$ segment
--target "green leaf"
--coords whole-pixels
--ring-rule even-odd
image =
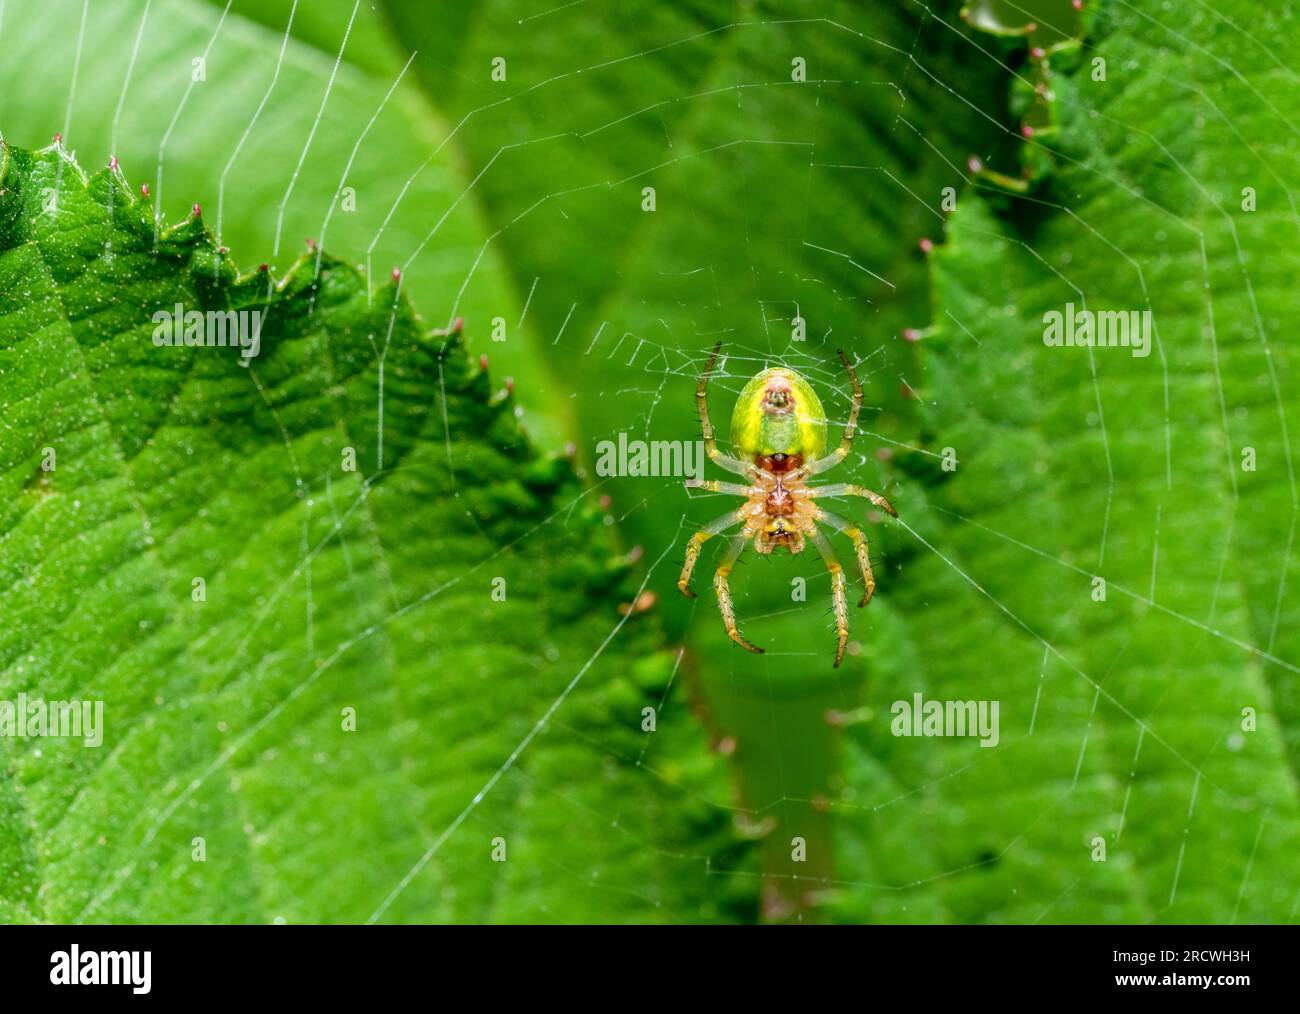
[[[1288,922],[1300,888],[1296,768],[1300,706],[1297,564],[1291,546],[1296,509],[1287,425],[1295,426],[1294,279],[1300,258],[1286,238],[1297,223],[1283,184],[1300,169],[1283,114],[1294,93],[1256,44],[1224,20],[1250,21],[1283,66],[1298,56],[1295,34],[1238,6],[1154,22],[1126,4],[1095,25],[1089,48],[1064,47],[1051,57],[1059,135],[1049,138],[1057,175],[1023,198],[979,185],[964,194],[935,258],[933,324],[925,336],[926,450],[955,449],[958,470],[925,469],[925,499],[905,515],[918,543],[894,582],[907,633],[878,652],[875,719],[855,727],[846,775],[859,811],[840,830],[844,875],[840,917],[916,921]],[[928,699],[1001,701],[1001,745],[892,737],[886,707],[918,691]],[[1151,351],[1045,346],[1045,313],[1087,309],[1152,311]],[[1259,211],[1242,210],[1242,186],[1258,188]],[[1258,471],[1243,471],[1242,447],[1256,448]],[[1093,78],[1096,58],[1108,64],[1105,81]]]
[[[925,322],[929,283],[919,239],[940,234],[931,211],[945,187],[965,184],[961,167],[972,152],[995,162],[1010,148],[1006,135],[971,109],[996,111],[1006,104],[1005,74],[993,62],[971,63],[968,44],[915,5],[838,2],[801,5],[644,4],[596,17],[579,7],[524,21],[537,10],[523,3],[489,3],[450,41],[419,3],[386,0],[396,37],[418,51],[419,82],[447,121],[466,124],[455,139],[477,171],[475,192],[499,239],[516,292],[534,291],[529,315],[557,385],[573,393],[580,461],[591,467],[601,440],[698,440],[693,388],[712,344],[722,339],[725,357],[711,385],[713,418],[723,437],[737,392],[762,367],[782,362],[808,374],[837,422],[847,415],[849,385],[834,351],[842,346],[858,360],[868,395],[859,450],[833,478],[886,490],[897,480],[875,451],[912,442],[911,406],[900,390],[921,371],[904,330]],[[850,657],[835,671],[827,572],[812,550],[794,559],[744,557],[731,582],[743,630],[769,654],[748,657],[726,638],[711,595],[687,604],[666,574],[660,579],[671,633],[683,636],[700,661],[712,728],[735,741],[739,789],[762,837],[767,915],[816,918],[807,884],[838,876],[824,803],[837,779],[838,734],[824,721],[828,709],[850,711],[859,706],[872,643],[889,636],[900,538],[891,524],[870,524],[881,591],[869,609],[853,612]],[[689,497],[676,482],[636,477],[611,480],[608,489],[628,538],[652,546],[671,536],[685,518],[695,528],[729,509],[730,497]],[[809,842],[806,864],[791,861],[793,837]],[[506,81],[494,81],[489,72],[494,56],[506,59]],[[714,567],[710,543],[697,573],[707,583]],[[645,187],[654,187],[655,210],[645,211]],[[806,598],[794,597],[796,579],[808,582]]]
[[[434,157],[451,128],[418,95],[413,69],[401,74],[410,51],[399,52],[366,4],[352,17],[353,3],[296,3],[293,35],[285,39],[291,4],[257,4],[257,14],[269,20],[266,29],[241,17],[239,7],[185,0],[145,5],[53,0],[37,7],[10,4],[0,17],[0,39],[8,51],[33,57],[0,62],[0,125],[8,142],[37,149],[58,133],[86,167],[105,165],[113,155],[135,184],[149,186],[163,225],[183,220],[197,202],[220,241],[250,266],[265,261],[282,273],[304,250],[307,237],[341,253],[380,283],[401,265],[405,286],[432,323],[447,327],[459,316],[486,339],[494,316],[516,324],[524,304],[511,290],[495,248],[483,245],[488,232],[451,150]],[[569,434],[550,422],[557,397],[542,384],[519,383],[516,396],[528,427],[548,446],[558,447]],[[521,341],[485,345],[499,374],[527,378],[542,372],[541,355]],[[84,8],[86,16],[84,45],[76,46]],[[354,203],[343,200],[342,187],[352,190]],[[202,79],[195,80],[199,58],[204,59]],[[344,60],[335,67],[345,35]]]
[[[0,914],[8,921],[436,921],[726,918],[743,914],[744,900],[714,891],[705,860],[731,850],[719,776],[678,698],[663,700],[677,660],[654,650],[654,623],[616,607],[637,594],[589,492],[578,487],[566,460],[540,457],[519,431],[511,399],[491,396],[488,376],[468,361],[459,334],[428,333],[393,283],[369,293],[357,271],[333,258],[304,257],[279,281],[263,270],[240,276],[195,216],[154,238],[153,208],[108,169],[88,179],[58,145],[35,154],[6,147],[0,182],[0,468],[5,490],[0,698],[103,701],[103,743],[97,750],[72,739],[3,739]],[[157,347],[155,312],[185,309],[264,313],[259,356],[224,347]],[[641,728],[643,707],[661,709],[652,748]],[[492,861],[495,838],[504,838],[506,862]]]
[[[644,615],[628,622],[538,737],[385,913],[385,918],[728,918],[754,915],[853,921],[1286,921],[1295,917],[1300,696],[1294,489],[1282,416],[1295,420],[1287,326],[1293,319],[1294,37],[1282,14],[1234,1],[1172,14],[1154,2],[1085,4],[1085,45],[1028,58],[1027,45],[1074,35],[1069,0],[978,0],[963,26],[956,3],[530,5],[508,0],[461,5],[298,3],[282,69],[226,180],[222,243],[284,275],[306,235],[319,238],[341,178],[357,185],[358,211],[329,217],[327,245],[382,278],[404,264],[402,288],[440,326],[464,316],[468,346],[519,381],[505,403],[450,343],[440,379],[411,363],[421,422],[386,435],[440,468],[449,460],[438,385],[446,380],[454,464],[432,506],[409,491],[379,523],[405,530],[408,517],[448,537],[436,552],[379,542],[405,595],[478,566],[427,607],[458,606],[402,636],[388,744],[339,785],[283,762],[284,730],[254,738],[186,803],[226,815],[261,910],[225,918],[322,917],[310,906],[342,894],[338,917],[364,919],[455,818],[580,668],[503,666],[477,696],[460,690],[511,635],[581,628],[559,647],[577,663],[597,650],[642,577],[659,597],[672,657]],[[839,420],[849,404],[835,346],[854,352],[868,389],[857,453],[830,477],[887,489],[902,521],[869,524],[879,588],[870,608],[853,613],[853,654],[833,672],[826,583],[813,554],[739,567],[733,582],[743,629],[770,653],[755,660],[726,641],[712,602],[679,599],[673,545],[732,501],[687,497],[676,479],[586,477],[538,492],[477,445],[523,447],[511,411],[551,450],[572,439],[581,471],[605,438],[695,439],[693,388],[709,346],[722,337],[728,355],[711,388],[715,423],[726,423],[737,390],[760,367],[781,361],[804,371]],[[8,139],[36,146],[61,128],[89,165],[114,154],[151,184],[194,59],[210,45],[208,83],[194,86],[167,144],[163,223],[183,220],[196,200],[211,221],[222,171],[272,79],[291,0],[152,4],[138,64],[126,65],[139,6],[92,5],[84,54],[75,46],[82,3],[53,0],[2,15],[0,45],[42,58],[0,61],[0,119]],[[243,613],[207,639],[171,634],[181,677],[138,648],[138,715],[239,705],[244,722],[197,740],[179,718],[132,754],[131,771],[204,766],[305,675],[280,656],[305,654],[304,535],[329,536],[317,511],[280,520],[236,569],[230,594],[253,588],[263,567],[291,579],[245,644]],[[139,795],[147,808],[99,868],[66,837],[42,860],[55,791],[33,812],[21,782],[0,780],[0,818],[16,835],[0,854],[7,883],[54,883],[64,867],[83,893],[60,909],[22,901],[14,918],[76,916],[126,862],[162,877],[124,918],[180,911],[202,892],[139,847],[159,809],[185,791],[185,775],[133,777],[72,798],[101,824]],[[1043,347],[1043,312],[1086,297],[1090,307],[1153,308],[1162,346],[1147,359],[1086,350]],[[86,623],[115,632],[102,658],[88,627],[12,656],[6,678],[44,680],[68,654],[81,674],[111,671],[130,620],[161,629],[183,580],[146,613],[95,600]],[[924,697],[1001,701],[1001,745],[891,735],[891,703]],[[147,457],[160,374],[95,396],[115,411],[115,440]],[[467,632],[466,612],[515,554],[507,588],[547,573],[528,614]],[[279,428],[236,366],[219,414],[256,428],[232,447],[284,447]],[[369,584],[355,595],[362,624],[389,614],[368,528],[346,529]],[[702,755],[678,695],[683,684],[735,770],[738,800],[721,784],[723,760]],[[507,883],[477,871],[499,824],[532,836],[524,864],[511,834]],[[246,794],[278,804],[279,839],[241,839]],[[676,688],[648,754],[636,722],[669,682]],[[373,362],[370,375],[336,417],[375,423]],[[647,564],[627,578],[583,576],[639,544]],[[318,463],[296,434],[319,410],[305,393],[289,415],[295,456]],[[177,482],[162,464],[132,481],[157,501]],[[20,426],[48,425],[57,403],[28,398]],[[285,503],[291,469],[282,457],[261,483]],[[611,528],[599,536],[581,514],[607,494]],[[53,533],[11,564],[11,584],[58,539]],[[278,204],[305,153],[275,255]],[[28,371],[41,380],[71,371],[66,352]],[[350,682],[384,692],[379,668],[357,666]],[[351,661],[341,656],[297,701],[323,690]],[[734,813],[758,855],[731,842],[725,819]],[[313,568],[313,600],[324,603],[332,574]],[[956,187],[959,211],[945,227],[942,187]],[[15,517],[45,494],[20,482]],[[1242,187],[1256,188],[1260,210],[1239,212]],[[792,837],[807,839],[808,863],[791,862]],[[444,651],[463,659],[463,672],[428,660]],[[1107,579],[1107,601],[1092,601],[1094,574]],[[239,289],[222,268],[211,295]],[[237,517],[260,510],[224,493]],[[44,604],[22,615],[43,632]],[[797,311],[809,340],[791,340]]]

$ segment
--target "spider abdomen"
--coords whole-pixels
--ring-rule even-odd
[[[795,371],[778,367],[763,371],[749,381],[741,391],[732,418],[731,436],[735,449],[742,460],[754,462],[767,471],[780,472],[791,470],[820,456],[826,444],[826,416],[821,401],[809,383]]]

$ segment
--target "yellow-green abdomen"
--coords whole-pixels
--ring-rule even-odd
[[[816,459],[825,449],[827,426],[825,412],[821,402],[809,383],[797,373],[786,368],[776,367],[763,371],[746,384],[739,397],[732,418],[731,435],[734,451],[745,461],[756,461],[778,455],[807,462]]]

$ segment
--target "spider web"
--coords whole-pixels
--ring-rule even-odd
[[[65,97],[63,134],[89,164],[112,153],[78,113],[86,94],[116,95],[108,143],[122,139],[172,219],[220,172],[222,243],[280,266],[297,232],[354,253],[377,282],[395,264],[404,290],[440,324],[465,318],[472,347],[515,376],[521,414],[549,447],[573,438],[583,465],[601,438],[696,439],[691,391],[715,340],[725,344],[709,393],[720,435],[739,387],[769,364],[798,369],[823,396],[834,428],[848,413],[848,385],[833,351],[848,349],[869,391],[852,456],[827,481],[856,481],[895,496],[900,522],[870,525],[881,599],[856,615],[848,666],[831,673],[828,586],[814,554],[741,566],[732,584],[742,628],[769,651],[760,661],[730,649],[711,603],[670,603],[683,538],[731,503],[659,478],[599,483],[612,526],[645,549],[642,589],[657,592],[680,650],[660,710],[685,712],[684,671],[698,671],[719,763],[733,765],[737,795],[705,801],[761,843],[759,868],[729,867],[697,853],[673,857],[683,878],[757,881],[770,915],[919,920],[1026,918],[1237,919],[1244,899],[1261,920],[1293,919],[1300,895],[1277,862],[1296,841],[1294,791],[1251,785],[1236,709],[1231,693],[1187,720],[1174,672],[1141,684],[1124,651],[1152,620],[1245,669],[1265,663],[1281,698],[1300,669],[1287,652],[1296,498],[1276,320],[1260,309],[1262,234],[1244,229],[1212,199],[1218,168],[1143,126],[1136,107],[1101,106],[1088,92],[1057,96],[1064,110],[1142,138],[1223,221],[1211,228],[1136,183],[1136,169],[1057,151],[1099,191],[1156,212],[1200,254],[1182,268],[1198,282],[1209,358],[1155,331],[1163,404],[1139,406],[1155,423],[1156,470],[1166,491],[1153,517],[1132,518],[1124,507],[1139,485],[1114,424],[1134,407],[1117,401],[1107,352],[1088,353],[1071,405],[1097,437],[1083,452],[1103,494],[1087,552],[1040,536],[1041,518],[991,509],[985,494],[946,496],[943,422],[998,414],[988,383],[963,388],[934,377],[925,342],[941,337],[937,359],[989,353],[989,326],[948,290],[929,300],[929,268],[915,241],[944,238],[939,188],[1057,215],[1056,233],[975,220],[969,234],[1037,262],[1084,306],[1107,299],[1074,278],[1102,246],[1131,269],[1137,307],[1159,307],[1169,267],[1049,191],[1007,198],[964,162],[972,154],[1005,168],[1019,134],[1003,103],[1007,78],[1033,87],[1020,55],[962,27],[948,6],[910,1],[880,27],[846,6],[789,14],[743,5],[719,26],[609,14],[584,1],[493,13],[457,54],[432,58],[452,86],[436,130],[411,136],[417,90],[407,50],[393,63],[373,42],[387,30],[373,11],[347,2],[298,25],[315,47],[255,24],[226,4],[0,7],[0,42],[62,54],[0,91],[0,124]],[[1242,579],[1232,545],[1248,530],[1234,450],[1243,391],[1226,386],[1219,342],[1238,322],[1263,353],[1260,385],[1277,407],[1269,433],[1287,475],[1286,537],[1268,543],[1269,637],[1255,637],[1229,590]],[[1215,578],[1203,612],[1164,590],[1194,576],[1162,568],[1161,541],[1200,505],[1180,475],[1184,432],[1174,411],[1183,390],[1209,385],[1218,401],[1230,501],[1204,539]],[[1154,52],[1192,53],[1240,85],[1279,134],[1296,131],[1267,90],[1295,77],[1265,41],[1202,3],[1194,26],[1179,25],[1165,8],[1116,0],[1108,10],[1146,24]],[[483,811],[505,784],[567,800],[564,781],[542,782],[518,763],[542,731],[583,737],[564,717],[590,668],[627,625],[623,616],[540,714],[523,716],[527,732],[372,910],[376,921],[420,878],[436,878],[440,850],[457,836],[499,828]],[[968,742],[890,740],[887,704],[916,690],[959,699],[1000,697],[1008,729],[998,750]],[[230,106],[248,111],[235,136],[206,140],[196,125],[215,100],[201,86],[149,65],[151,34],[185,24]],[[1140,607],[1115,619],[1103,652],[1084,641],[1087,578],[1133,556],[1136,539],[1150,555],[1150,584],[1109,580],[1109,599]],[[288,700],[276,703],[156,814],[145,843],[256,734],[276,722]],[[1300,227],[1277,142],[1233,127],[1259,171],[1284,192],[1291,224]],[[555,40],[608,18],[633,45],[556,54]],[[547,68],[518,83],[489,80],[489,54],[543,52]],[[1152,77],[1196,96],[1200,115],[1233,123],[1200,73],[1167,77],[1168,61]],[[926,654],[965,613],[961,679]],[[310,632],[314,545],[304,527],[300,558],[283,587],[304,585]],[[1231,879],[1232,910],[1179,895],[1191,868],[1198,893]],[[610,256],[596,283],[564,270],[584,247]],[[673,792],[651,736],[632,764]],[[256,55],[258,74],[217,74],[223,52]],[[319,102],[306,132],[286,130],[288,108]],[[354,181],[362,200],[355,216],[337,210],[341,181]],[[394,606],[383,623],[413,614],[446,587]],[[884,129],[863,133],[845,117],[884,110]],[[1064,232],[1086,255],[1048,262]],[[546,859],[560,875],[596,884],[557,855]],[[1104,867],[1088,857],[1098,834],[1115,853]],[[792,835],[808,841],[808,865],[789,862]],[[492,319],[503,317],[512,339],[494,345],[487,336]],[[579,86],[603,75],[614,84],[596,101]],[[137,869],[117,869],[87,912]],[[807,82],[788,80],[793,55],[808,59]],[[845,207],[888,223],[863,230]],[[641,212],[642,186],[655,186],[656,210]],[[369,632],[329,649],[330,664]],[[1006,570],[1024,572],[1029,594],[1007,581]],[[960,123],[933,131],[936,109]],[[463,158],[463,178],[443,171]]]

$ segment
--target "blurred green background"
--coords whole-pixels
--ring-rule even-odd
[[[810,2],[350,3],[55,0],[6,8],[0,23],[0,128],[9,143],[38,148],[58,132],[88,169],[116,155],[128,180],[148,183],[170,222],[198,203],[237,263],[287,268],[310,237],[381,284],[400,265],[404,291],[431,328],[462,318],[472,358],[482,354],[538,447],[559,454],[569,443],[620,548],[651,562],[657,644],[674,659],[665,701],[681,742],[713,745],[709,841],[660,868],[689,903],[612,909],[596,894],[562,918],[902,921],[1292,921],[1300,898],[1296,764],[1300,743],[1300,578],[1293,558],[1297,492],[1289,442],[1297,214],[1285,180],[1296,178],[1295,28],[1282,11],[1241,0],[1175,14],[1154,2],[984,2]],[[679,480],[594,476],[595,445],[605,439],[695,440],[694,381],[716,340],[726,355],[712,388],[714,422],[723,432],[739,387],[768,364],[798,368],[817,386],[835,425],[849,410],[837,347],[857,360],[868,394],[854,455],[827,480],[860,482],[892,497],[902,522],[869,518],[879,593],[853,616],[849,656],[834,670],[828,581],[816,556],[744,560],[732,583],[742,630],[768,654],[745,655],[726,639],[710,595],[688,603],[674,589],[680,544],[731,501],[687,494]],[[1153,310],[1159,347],[1150,357],[1043,347],[1042,313],[1066,303]],[[890,704],[914,695],[1001,702],[1001,744],[891,736]],[[651,798],[660,792],[652,739],[630,782]],[[595,827],[639,802],[595,794]],[[597,779],[596,769],[550,772],[556,790]],[[355,190],[355,211],[334,205],[341,185]],[[494,745],[503,761],[519,738],[504,731]],[[555,876],[587,879],[554,853]],[[458,919],[511,917],[470,906]],[[707,590],[712,543],[695,579]],[[617,617],[617,599],[592,604]]]

